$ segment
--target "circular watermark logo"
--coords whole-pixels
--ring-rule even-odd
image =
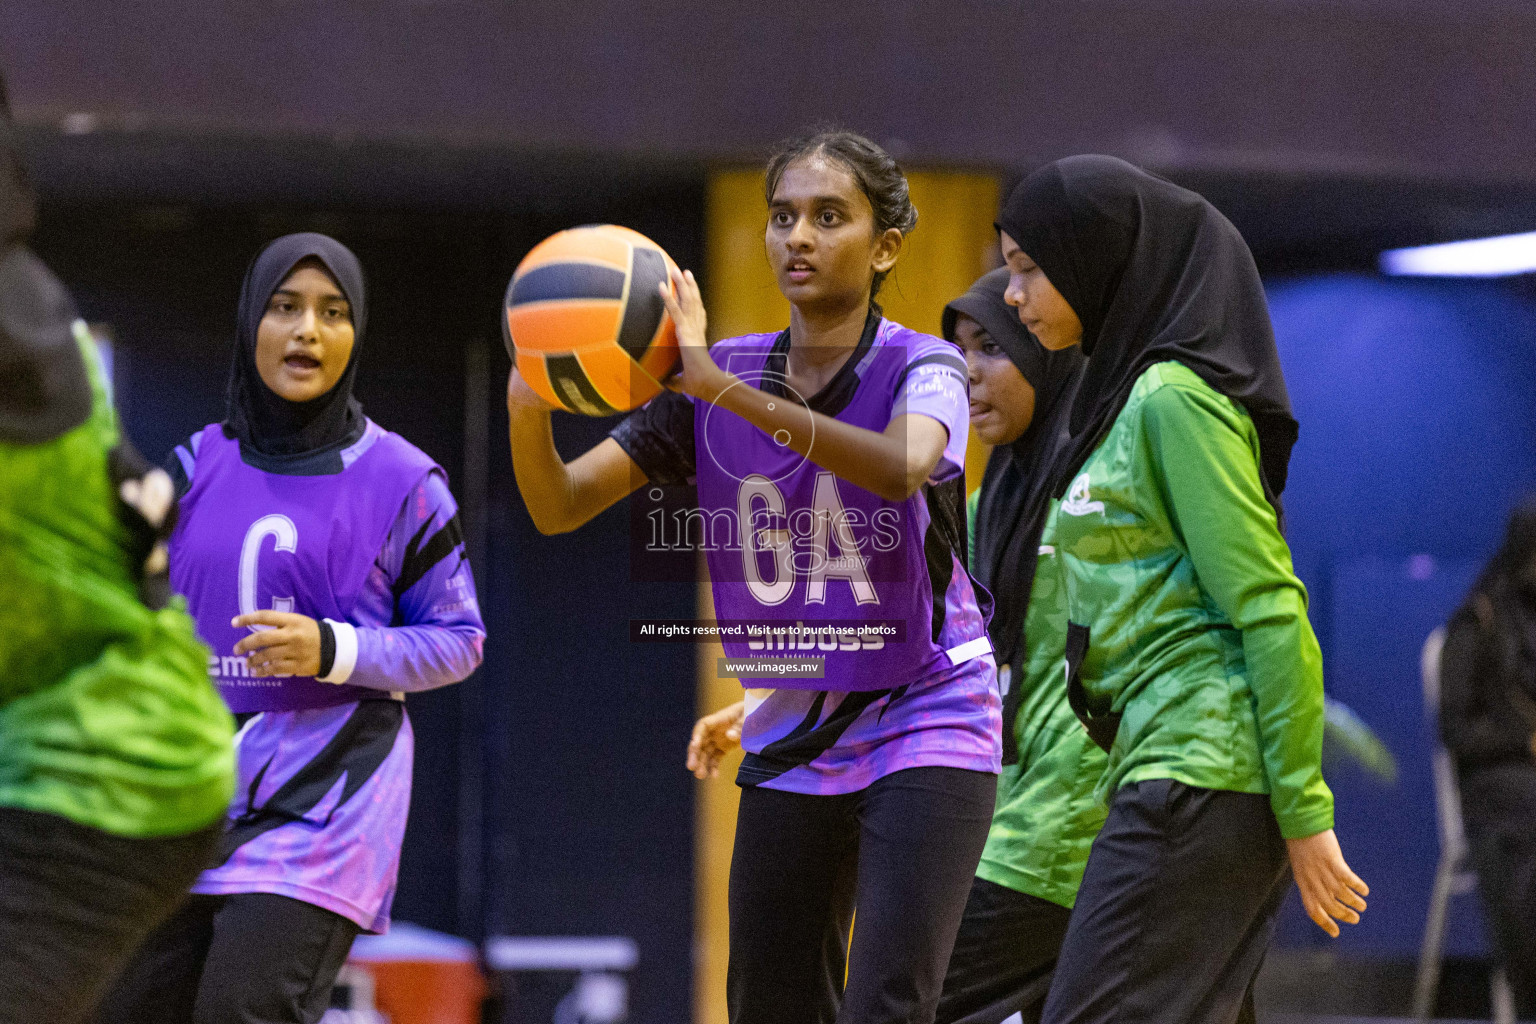
[[[715,431],[711,429],[711,417],[721,413],[718,403],[709,403],[705,411],[703,432],[706,452],[711,461],[722,473],[738,482],[745,482],[747,475],[777,483],[790,476],[809,460],[804,455],[793,453],[796,457],[773,475],[766,474],[758,452],[750,459],[741,459],[741,453],[717,453],[714,448]],[[778,402],[785,399],[792,400],[808,410],[808,400],[791,386],[782,375],[760,371],[735,372],[736,380],[726,388],[727,392],[736,387],[757,387],[762,391],[761,383],[770,381],[783,389],[785,395],[776,397],[767,404],[770,411],[775,410]],[[788,430],[781,429],[769,435],[774,446],[793,452],[789,447],[791,435]],[[732,461],[739,463],[751,461],[752,467],[740,474],[730,467]],[[815,439],[815,417],[808,417],[811,446]],[[734,460],[720,457],[727,454],[735,456]]]

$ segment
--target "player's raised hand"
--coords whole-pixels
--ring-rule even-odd
[[[1300,892],[1305,910],[1314,922],[1332,937],[1338,937],[1340,932],[1336,919],[1352,924],[1358,923],[1367,906],[1364,897],[1369,894],[1369,887],[1349,867],[1344,859],[1334,831],[1330,829],[1305,838],[1286,840],[1296,884]]]
[[[706,335],[707,317],[699,287],[691,271],[672,270],[669,283],[658,284],[658,291],[674,324],[681,363],[679,372],[667,381],[667,387],[713,403],[723,390],[735,381],[732,376],[721,369],[709,355]]]
[[[694,728],[687,752],[687,768],[699,779],[717,777],[720,761],[740,743],[742,723],[744,719],[744,702],[738,701],[732,705],[699,719]]]
[[[319,624],[315,619],[295,613],[266,610],[239,615],[231,621],[234,627],[264,627],[237,642],[232,652],[237,655],[246,655],[252,675],[259,677],[315,676],[320,670],[321,645]]]

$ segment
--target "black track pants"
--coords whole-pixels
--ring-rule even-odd
[[[143,939],[177,907],[211,854],[223,824],[187,836],[158,839],[130,839],[103,832],[54,815],[4,807],[0,812],[0,1024],[72,1024],[86,1019]]]
[[[315,1024],[327,1010],[334,981],[360,928],[351,921],[325,909],[284,896],[256,893],[225,896],[195,895],[149,939],[119,983],[102,1004],[99,1024]]]
[[[931,1024],[944,974],[989,826],[995,798],[995,775],[945,767],[920,767],[894,772],[857,793],[827,796],[794,794],[757,787],[743,789],[730,878],[730,957],[727,992],[731,1024]]]
[[[944,981],[935,1024],[997,1024],[1019,1011],[1026,1022],[1038,1021],[1050,980],[1068,924],[1070,911],[1061,905],[978,878],[974,879]]]
[[[1167,1022],[1171,1024],[1230,1024],[1251,1014],[1250,991],[1273,934],[1275,917],[1291,880],[1287,853],[1267,796],[1203,789],[1167,780],[1152,780],[1124,786],[1112,798],[1107,822],[1094,843],[1041,1019],[1048,1024],[1097,1024],[1101,1022]]]

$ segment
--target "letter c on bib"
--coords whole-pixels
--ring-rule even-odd
[[[292,521],[283,514],[270,514],[256,521],[248,530],[242,545],[239,570],[239,608],[242,615],[257,611],[257,593],[258,561],[262,545],[268,536],[275,538],[275,551],[291,553],[296,551],[297,531]],[[293,597],[274,597],[272,610],[291,613],[294,603]],[[272,628],[265,626],[252,626],[253,630]]]

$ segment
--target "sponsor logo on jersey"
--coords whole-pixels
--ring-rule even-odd
[[[215,685],[234,687],[274,687],[281,686],[283,677],[258,677],[252,676],[246,656],[210,654],[208,662],[208,671]]]
[[[1060,508],[1064,514],[1075,516],[1085,516],[1093,513],[1104,514],[1105,508],[1103,501],[1090,500],[1090,474],[1084,471],[1074,479]]]

